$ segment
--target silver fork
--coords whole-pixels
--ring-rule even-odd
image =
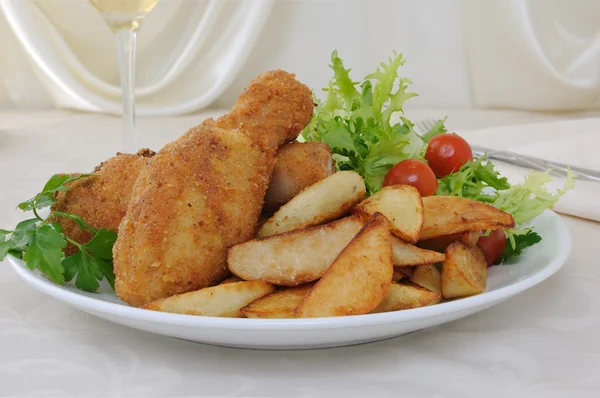
[[[544,171],[551,169],[551,174],[564,177],[567,175],[567,170],[576,173],[576,179],[600,182],[600,171],[585,168],[570,166],[565,164],[546,160],[519,154],[513,152],[493,149],[474,145],[470,145],[474,155],[478,157],[487,154],[487,158],[499,160],[512,164],[540,171]],[[423,120],[416,123],[418,133],[423,134],[430,130],[436,122],[435,120]]]

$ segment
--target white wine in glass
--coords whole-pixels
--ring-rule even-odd
[[[120,68],[123,114],[123,151],[132,153],[138,150],[140,145],[139,138],[135,126],[135,58],[136,34],[143,20],[159,0],[90,0],[91,4],[98,10],[116,36]]]

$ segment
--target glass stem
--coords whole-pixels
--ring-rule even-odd
[[[139,148],[139,138],[136,130],[135,121],[135,65],[136,33],[134,30],[122,29],[115,32],[117,43],[118,55],[120,67],[120,71],[123,123],[122,139],[123,151],[126,153],[135,153]]]

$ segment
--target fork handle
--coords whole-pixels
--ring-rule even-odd
[[[552,174],[560,176],[566,176],[568,170],[576,174],[578,179],[600,182],[600,172],[585,168],[569,166],[562,163],[554,162],[529,156],[506,151],[489,149],[484,147],[472,146],[473,153],[480,157],[485,152],[488,158],[502,161],[524,167],[540,171],[545,171],[552,168]]]

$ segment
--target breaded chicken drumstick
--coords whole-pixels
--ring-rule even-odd
[[[134,184],[140,172],[154,152],[145,148],[135,155],[120,153],[96,166],[92,176],[70,183],[68,191],[60,191],[51,210],[77,214],[97,229],[105,228],[117,231],[127,209]],[[335,170],[329,147],[325,144],[318,142],[292,142],[282,146],[277,153],[276,160],[263,208],[263,214],[275,211],[305,188],[332,174]],[[74,220],[58,216],[54,221],[61,225],[66,236],[82,244],[87,243],[92,237],[91,233],[78,227]],[[70,244],[65,250],[67,255],[71,254],[76,248]]]
[[[327,177],[335,172],[335,167],[329,146],[320,142],[292,142],[281,147],[277,153],[276,162],[265,198],[263,212],[274,212],[307,187]]]
[[[140,306],[157,299],[206,287],[217,283],[227,275],[226,252],[229,246],[251,239],[260,213],[275,161],[276,150],[284,143],[294,140],[313,115],[313,103],[310,90],[285,71],[272,71],[258,76],[239,97],[231,113],[215,121],[207,120],[158,152],[141,172],[134,186],[127,213],[120,226],[118,238],[114,248],[114,260],[117,296],[132,305]]]
[[[122,219],[125,215],[128,206],[132,188],[141,170],[149,159],[155,154],[152,150],[144,149],[135,154],[119,154],[101,163],[93,172],[93,176],[80,179],[69,184],[69,190],[57,193],[55,203],[52,207],[52,211],[72,213],[80,216],[96,229],[105,228],[117,231]],[[57,217],[54,221],[61,225],[66,236],[81,244],[87,243],[93,236],[89,231],[80,229],[75,222],[69,218]],[[75,250],[75,246],[70,245],[64,250],[67,255],[71,254]]]

